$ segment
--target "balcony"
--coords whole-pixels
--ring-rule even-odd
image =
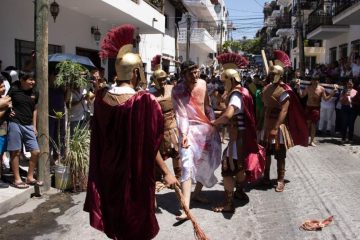
[[[144,1],[128,0],[121,1],[117,0],[78,0],[74,1],[62,0],[56,0],[61,7],[67,8],[80,14],[88,16],[95,20],[111,26],[115,26],[126,23],[132,24],[138,28],[140,34],[160,34],[165,32],[165,19],[164,15]],[[133,14],[135,13],[143,13],[141,14]],[[157,21],[153,21],[154,17]]]
[[[349,31],[349,26],[343,25],[333,25],[332,19],[333,15],[330,9],[331,9],[329,5],[322,4],[309,15],[307,27],[307,39],[316,39],[323,40],[330,39],[338,35]]]
[[[277,28],[282,29],[292,28],[291,17],[291,15],[289,14],[281,16],[277,18],[276,17],[276,22]]]
[[[214,5],[212,4],[210,0],[183,0],[183,3],[187,9],[191,12],[199,19],[206,19],[206,21],[213,22],[211,23],[216,26],[218,18],[216,13],[214,9]]]
[[[360,17],[359,19],[360,13],[360,0],[334,0],[333,3],[334,14],[333,21],[334,24],[349,25],[360,25]]]
[[[205,28],[195,28],[191,30],[190,38],[190,42],[191,46],[195,46],[200,48],[207,52],[216,52],[217,50],[217,45],[216,41],[208,32]],[[186,45],[187,39],[187,29],[185,28],[180,28],[178,38],[178,43],[181,45]]]
[[[163,13],[164,8],[164,4],[163,0],[143,0],[146,2],[152,7],[161,13]],[[131,0],[133,1],[135,0]]]

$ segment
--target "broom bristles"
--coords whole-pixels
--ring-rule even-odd
[[[180,188],[176,185],[175,186],[175,190],[177,194],[177,196],[180,202],[185,213],[189,219],[192,223],[194,231],[195,238],[198,240],[209,240],[204,232],[201,228],[196,221],[195,217],[193,215],[190,211],[188,207],[186,206],[184,197],[182,193]]]

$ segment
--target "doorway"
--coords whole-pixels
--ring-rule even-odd
[[[85,48],[76,47],[76,55],[85,56],[89,58],[97,68],[100,68],[101,66],[101,60],[98,53],[98,50],[87,49]]]

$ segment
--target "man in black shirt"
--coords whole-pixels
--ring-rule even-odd
[[[37,133],[36,123],[37,115],[37,104],[39,96],[38,95],[34,88],[35,84],[35,79],[33,73],[23,73],[18,83],[12,86],[8,94],[11,97],[13,105],[9,120],[8,133],[8,145],[7,149],[10,153],[12,170],[14,174],[14,181],[13,186],[19,188],[27,188],[31,185],[36,185],[41,186],[44,184],[40,181],[38,181],[34,178],[33,173],[39,157],[39,148],[36,137]],[[19,172],[19,159],[22,148],[22,144],[24,144],[27,151],[31,151],[31,155],[27,177],[25,183],[21,180]]]

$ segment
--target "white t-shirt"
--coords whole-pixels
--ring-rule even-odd
[[[241,94],[237,92],[234,92],[231,96],[228,104],[235,107],[235,110],[234,115],[244,113],[244,107]],[[229,157],[229,145],[232,144],[232,157],[233,159],[237,159],[237,149],[236,142],[229,142],[229,144],[227,148],[227,157]],[[243,120],[238,123],[240,125],[244,125],[244,120]],[[243,130],[246,128],[244,127],[239,127],[239,130]],[[241,116],[240,119],[244,118],[244,116]]]
[[[121,87],[117,87],[116,84],[114,87],[113,85],[109,91],[110,93],[117,94],[134,94],[136,93],[134,89],[130,87],[126,86]]]
[[[326,101],[322,98],[321,101],[321,108],[324,109],[335,109],[335,104],[337,97],[332,97],[330,100]],[[325,89],[325,90],[327,94],[330,94],[334,91],[330,89]]]
[[[351,66],[352,70],[352,73],[354,77],[358,76],[360,73],[360,65],[358,65],[354,63],[353,62]]]

